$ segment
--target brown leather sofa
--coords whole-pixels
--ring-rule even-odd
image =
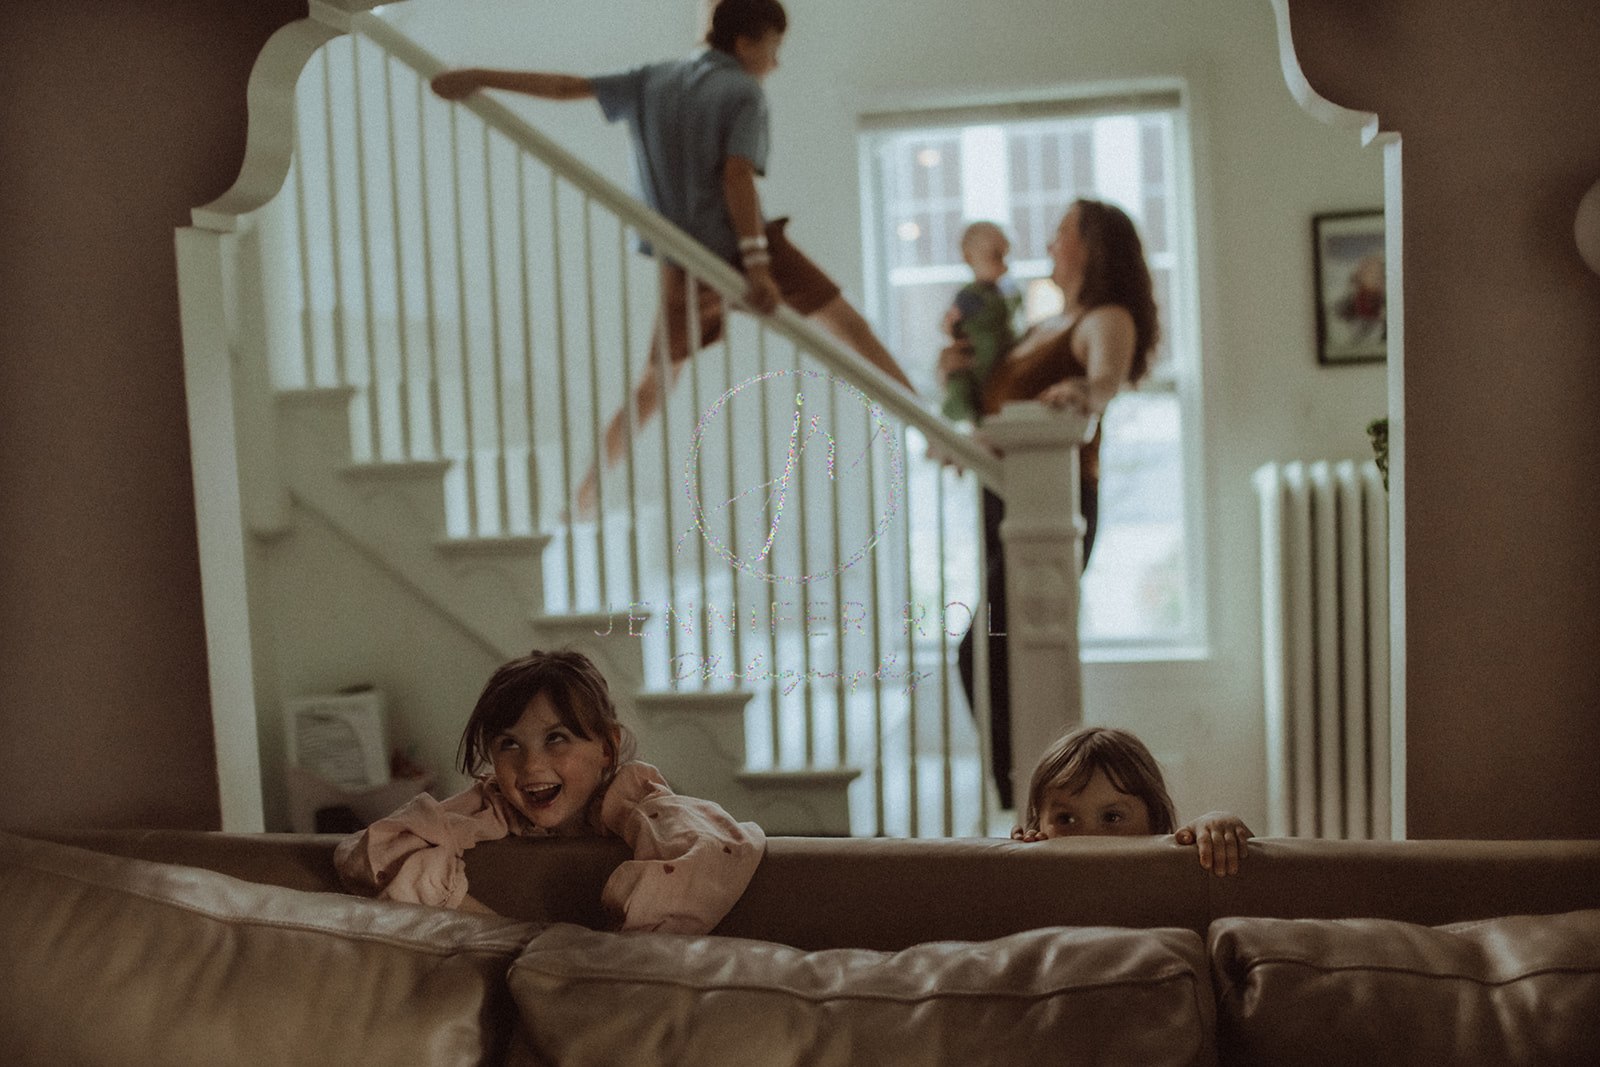
[[[1155,838],[1048,843],[775,838],[750,888],[713,937],[603,933],[599,886],[625,853],[614,841],[510,839],[468,854],[473,893],[507,919],[380,903],[339,894],[331,863],[334,836],[114,831],[0,834],[0,1063],[213,1063],[886,1064],[980,1063],[1233,1064],[1592,1064],[1600,1061],[1600,841],[1360,843],[1258,839],[1240,875],[1220,880],[1200,870],[1192,851]]]

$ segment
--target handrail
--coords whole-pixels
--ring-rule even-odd
[[[743,276],[692,237],[547,137],[500,101],[479,90],[458,102],[516,145],[560,171],[566,179],[642,233],[674,261],[718,290],[726,299],[739,300],[745,290]],[[865,393],[890,414],[917,428],[940,453],[974,473],[985,485],[998,491],[1003,480],[999,458],[937,415],[932,414],[895,381],[785,306],[763,320],[822,361],[834,375]],[[428,80],[450,68],[444,61],[401,33],[379,15],[364,12],[351,18],[351,27]]]

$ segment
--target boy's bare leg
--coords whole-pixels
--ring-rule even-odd
[[[839,294],[811,315],[834,335],[872,364],[900,383],[910,392],[916,392],[898,364],[876,336],[862,315]]]
[[[811,315],[842,342],[914,394],[914,387],[862,315],[840,295],[836,296]],[[687,278],[682,270],[669,264],[662,264],[662,311],[666,319],[670,351],[669,390],[676,381],[689,352],[689,326],[687,310]],[[660,328],[658,323],[648,365],[634,391],[635,424],[641,426],[659,410],[664,393],[660,388]],[[627,451],[627,408],[621,408],[612,416],[605,434],[604,451],[607,468],[617,463]],[[574,516],[583,519],[593,518],[598,512],[598,467],[592,462],[577,489]],[[698,312],[702,323],[709,314],[721,313],[714,294],[705,292]]]
[[[642,426],[660,409],[663,392],[660,387],[660,369],[658,347],[652,346],[651,360],[633,391],[634,425]],[[628,448],[628,411],[625,405],[613,414],[607,426],[604,441],[605,464],[609,468],[619,462]],[[591,519],[598,513],[598,465],[592,461],[577,489],[573,516],[580,519]],[[668,390],[675,384],[685,364],[681,360],[670,363]]]
[[[661,304],[646,367],[633,391],[634,424],[640,428],[660,409],[664,393],[660,386],[662,325],[663,317],[669,348],[667,390],[675,384],[688,356],[689,340],[686,275],[679,267],[664,263],[661,269]],[[604,461],[607,469],[617,464],[628,451],[628,409],[624,405],[611,416],[604,435]],[[573,514],[578,519],[591,519],[598,513],[598,464],[597,460],[591,462],[576,491]],[[699,310],[702,319],[717,310],[704,300]]]

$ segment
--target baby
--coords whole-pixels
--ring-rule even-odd
[[[969,224],[961,238],[961,251],[975,278],[958,292],[944,322],[952,336],[970,343],[972,362],[969,369],[954,372],[948,376],[941,413],[953,421],[977,421],[981,389],[990,372],[1015,341],[1013,321],[1021,302],[1021,294],[1007,272],[1008,239],[995,223],[982,221]]]
[[[1174,809],[1158,764],[1145,745],[1132,733],[1116,728],[1088,726],[1069,733],[1053,744],[1040,760],[1030,780],[1024,825],[1012,831],[1013,839],[1029,842],[1074,836],[1139,836],[1172,834],[1178,845],[1197,845],[1200,865],[1218,876],[1237,873],[1253,832],[1236,816],[1226,812],[1209,812],[1176,829]]]

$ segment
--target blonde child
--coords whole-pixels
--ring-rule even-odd
[[[948,375],[941,412],[951,420],[976,422],[979,418],[983,386],[995,366],[1015,343],[1014,321],[1022,298],[1008,271],[1009,242],[997,224],[981,220],[966,227],[960,241],[962,256],[973,272],[973,281],[960,288],[945,318],[945,327],[952,337],[969,342],[968,365]]]
[[[1159,766],[1145,745],[1133,733],[1112,727],[1088,726],[1065,734],[1043,755],[1031,776],[1024,825],[1013,831],[1012,838],[1027,842],[1088,835],[1137,836],[1172,834],[1179,845],[1197,845],[1200,865],[1218,876],[1237,873],[1253,832],[1236,816],[1226,812],[1210,812],[1175,830],[1176,818]]]
[[[757,824],[736,822],[716,803],[674,794],[655,767],[632,759],[633,738],[619,722],[604,678],[587,657],[572,651],[534,652],[501,666],[489,679],[465,727],[460,746],[459,767],[476,781],[466,790],[441,802],[425,794],[338,845],[334,859],[341,881],[353,891],[386,899],[489,912],[469,894],[463,856],[476,843],[511,836],[615,836],[631,846],[635,858],[620,865],[604,886],[601,900],[623,929],[705,934],[717,925],[742,894],[764,853],[765,835]]]

